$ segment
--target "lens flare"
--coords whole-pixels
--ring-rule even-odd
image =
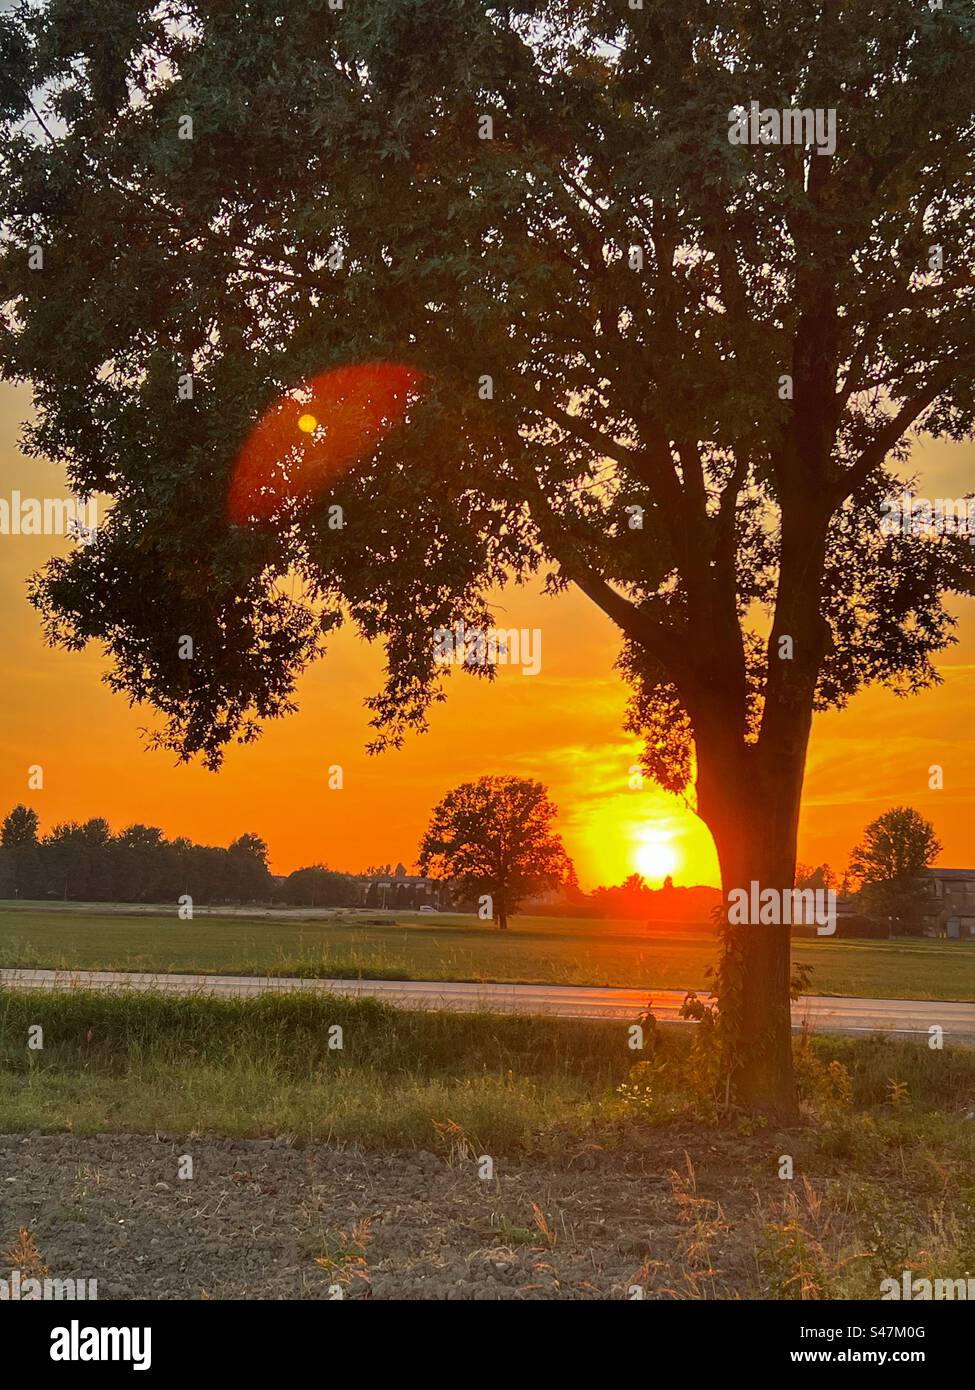
[[[239,525],[272,518],[288,500],[310,498],[334,484],[351,465],[370,454],[390,431],[404,422],[409,407],[419,396],[425,375],[417,369],[398,363],[372,362],[337,368],[309,379],[275,401],[265,412],[250,433],[238,457],[228,492],[228,513],[231,521]]]

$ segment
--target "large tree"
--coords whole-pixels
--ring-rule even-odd
[[[512,0],[359,0],[333,11],[324,0],[23,0],[3,22],[2,262],[0,356],[6,376],[33,381],[37,410],[27,449],[66,462],[75,488],[114,499],[95,541],[47,567],[33,589],[53,642],[107,646],[113,686],[161,711],[160,741],[216,765],[226,744],[292,707],[295,679],[343,616],[388,647],[388,683],[373,702],[379,747],[420,726],[446,672],[434,657],[437,628],[487,623],[490,586],[544,569],[553,591],[574,583],[618,625],[648,772],[673,791],[691,786],[718,848],[723,886],[792,887],[805,753],[814,709],[839,705],[870,680],[913,692],[936,679],[930,657],[952,639],[943,594],[972,587],[972,555],[960,536],[912,534],[878,522],[915,429],[961,439],[973,425],[972,17],[968,0],[817,0],[802,6],[758,0]],[[726,1059],[738,1099],[792,1114],[788,931],[756,924],[728,930],[719,987]],[[750,104],[836,112],[836,149],[731,142],[729,113]],[[325,388],[296,389],[337,368]],[[323,423],[302,402],[327,401]]]
[[[466,897],[481,900],[500,929],[507,930],[510,916],[514,915],[526,899],[565,884],[569,875],[570,863],[554,824],[558,812],[540,782],[514,776],[483,776],[475,782],[462,784],[448,793],[435,808],[420,847],[419,863],[420,873],[451,884]]]

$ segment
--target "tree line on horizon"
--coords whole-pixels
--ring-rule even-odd
[[[267,843],[255,833],[244,833],[224,848],[196,844],[185,837],[167,839],[161,828],[135,823],[114,834],[104,817],[58,823],[42,837],[37,812],[21,804],[13,808],[0,825],[0,899],[133,902],[177,901],[183,894],[203,903],[277,903],[306,907],[366,907],[410,911],[432,900],[427,887],[411,879],[403,862],[370,867],[357,875],[320,864],[301,867],[284,878],[270,874]],[[636,872],[614,886],[601,885],[587,893],[580,888],[573,864],[552,827],[556,812],[542,785],[529,779],[485,777],[455,789],[436,807],[420,848],[420,870],[439,883],[438,905],[457,911],[477,911],[482,897],[493,903],[489,915],[500,926],[532,896],[555,888],[555,901],[532,904],[532,912],[558,911],[559,915],[680,921],[705,919],[720,901],[720,890],[709,885],[675,886],[670,876],[655,890]],[[872,821],[851,853],[847,870],[839,877],[828,864],[796,866],[795,887],[832,890],[853,901],[859,915],[858,935],[887,932],[893,923],[899,933],[922,933],[930,905],[921,877],[942,849],[931,824],[911,807],[894,807]]]
[[[136,823],[114,833],[105,817],[58,823],[42,835],[37,811],[19,803],[0,824],[0,899],[118,902],[175,902],[184,894],[201,903],[280,903],[301,907],[367,907],[410,911],[431,900],[431,893],[411,879],[403,862],[369,866],[359,873],[336,870],[320,863],[301,867],[282,877],[270,873],[267,843],[258,834],[244,833],[226,847],[197,844],[184,836],[168,838],[160,827]],[[477,910],[476,884],[465,885],[459,881],[441,883],[438,898],[441,905],[464,911]],[[566,879],[574,900],[586,901],[572,871]],[[379,888],[388,879],[388,890]]]
[[[267,865],[267,844],[256,834],[243,834],[226,847],[196,844],[186,837],[167,838],[159,827],[137,823],[113,833],[106,819],[97,816],[84,822],[62,822],[42,836],[36,811],[18,804],[0,825],[0,898],[135,902],[176,900],[184,894],[202,902],[229,900],[251,901],[268,898],[274,884]]]
[[[197,844],[183,836],[168,838],[160,827],[136,823],[114,833],[105,817],[58,823],[42,835],[37,811],[20,803],[0,823],[0,899],[118,902],[175,902],[184,894],[201,903],[280,903],[301,907],[385,907],[410,911],[430,899],[427,891],[410,882],[404,864],[370,866],[360,873],[339,871],[320,863],[298,868],[286,876],[274,876],[269,869],[267,841],[255,833],[242,834],[226,847]],[[463,911],[471,907],[470,901],[444,885],[440,897]],[[391,884],[389,893],[381,894],[376,884],[387,877]],[[363,879],[371,880],[364,891]]]

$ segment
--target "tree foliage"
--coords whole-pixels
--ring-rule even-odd
[[[472,783],[464,783],[447,794],[434,810],[420,847],[419,863],[420,873],[451,884],[467,898],[489,897],[491,917],[503,928],[525,899],[561,885],[568,876],[569,860],[554,826],[557,811],[540,782],[512,776],[485,776]]]
[[[12,809],[5,818],[0,829],[0,847],[11,848],[36,845],[38,837],[39,819],[36,811],[21,804]]]
[[[301,868],[291,873],[277,891],[276,895],[286,902],[298,906],[310,907],[335,906],[357,906],[360,902],[360,884],[354,876],[331,869],[324,865],[319,864]]]
[[[762,703],[787,701],[811,679],[820,705],[841,704],[866,680],[913,690],[935,678],[929,656],[951,638],[941,592],[971,585],[970,549],[954,540],[881,534],[875,521],[902,438],[915,423],[960,438],[972,425],[970,8],[950,0],[937,12],[908,0],[805,7],[649,0],[637,11],[603,0],[494,7],[476,0],[364,0],[339,12],[313,0],[253,0],[243,10],[201,0],[55,0],[17,7],[5,21],[7,135],[3,143],[3,371],[34,383],[39,416],[26,435],[31,452],[66,462],[75,488],[114,499],[96,544],[50,565],[34,589],[52,639],[73,647],[98,638],[112,653],[112,684],[163,712],[162,741],[216,764],[226,743],[292,707],[294,679],[343,613],[389,648],[389,683],[374,701],[380,743],[419,723],[442,678],[431,657],[431,630],[462,617],[477,624],[491,584],[548,563],[555,587],[574,579],[623,629],[648,737],[648,770],[674,788],[687,783],[692,732],[718,691],[745,738],[756,738]],[[227,480],[253,420],[281,394],[328,366],[381,358],[415,364],[428,383],[403,426],[319,497],[281,500],[268,525],[231,526],[226,513]],[[784,497],[824,522],[822,625],[793,665],[769,660],[762,611],[776,636],[804,626],[778,581]],[[840,140],[835,157],[728,143],[728,109],[747,99],[837,108]],[[347,524],[330,532],[325,510],[338,502]],[[192,371],[194,399],[178,399],[177,379]],[[194,635],[196,659],[179,659],[178,638]],[[780,374],[794,376],[794,400],[778,399]],[[43,272],[28,269],[33,245],[45,250]],[[493,140],[478,139],[480,116],[493,117]],[[495,384],[490,403],[477,394],[485,373]],[[178,139],[182,116],[193,117],[193,139]],[[945,270],[927,269],[934,240]],[[299,598],[280,583],[299,574]]]
[[[77,901],[174,902],[184,894],[201,903],[266,901],[274,897],[274,883],[266,863],[266,843],[255,835],[245,834],[227,848],[199,845],[181,836],[169,841],[160,828],[136,823],[113,833],[105,818],[93,818],[84,823],[65,822],[54,825],[47,834],[38,837],[38,817],[32,809],[18,805],[5,818],[0,839],[0,896],[30,899],[59,898]]]
[[[866,827],[863,838],[851,852],[850,871],[860,882],[860,899],[868,913],[918,927],[921,912],[925,904],[930,902],[924,891],[923,874],[942,850],[932,824],[911,807],[895,807],[882,814]]]

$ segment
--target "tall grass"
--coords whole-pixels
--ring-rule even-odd
[[[558,1127],[581,1133],[598,1124],[618,1135],[620,1125],[715,1117],[713,1106],[702,1099],[686,1037],[666,1034],[656,1040],[652,1066],[628,1049],[627,1025],[514,1015],[407,1011],[373,1000],[298,993],[242,999],[78,991],[49,994],[0,991],[0,1128],[198,1130],[236,1134],[294,1133],[305,1138],[432,1145],[440,1126],[454,1123],[484,1144],[527,1144]],[[975,1053],[963,1050],[932,1051],[914,1043],[823,1037],[799,1046],[799,1074],[805,1102],[838,1110],[823,1131],[823,1156],[839,1161],[865,1161],[882,1141],[869,1119],[852,1124],[852,1111],[877,1111],[891,1127],[930,1114],[930,1126],[975,1108]],[[43,1048],[28,1048],[29,1028],[43,1028]],[[342,1048],[330,1047],[336,1025],[341,1031]],[[627,1082],[636,1062],[636,1084]]]
[[[9,1072],[83,1068],[114,1075],[151,1061],[161,1066],[192,1062],[222,1066],[244,1063],[270,1067],[283,1077],[295,1080],[315,1076],[324,1065],[334,1070],[371,1067],[389,1077],[417,1072],[442,1077],[489,1074],[556,1075],[605,1084],[624,1074],[634,1058],[627,1048],[627,1028],[623,1022],[581,1024],[576,1021],[517,1015],[407,1011],[373,999],[356,999],[313,993],[267,994],[248,999],[71,990],[53,994],[0,991],[0,1062]],[[28,1026],[39,1023],[44,1029],[44,1048],[33,1052],[26,1048]],[[342,1027],[342,1049],[329,1048],[329,1028]]]
[[[128,1129],[134,1132],[202,1130],[251,1135],[290,1133],[302,1138],[435,1146],[439,1125],[457,1124],[472,1142],[506,1146],[525,1143],[552,1124],[588,1125],[601,1098],[625,1075],[632,1061],[625,1026],[517,1016],[408,1012],[375,1001],[306,994],[267,995],[247,1000],[76,991],[30,995],[0,991],[0,1068],[7,1078],[0,1094],[0,1129]],[[27,1048],[30,1026],[43,1028],[43,1049]],[[328,1046],[336,1025],[342,1030],[340,1050]]]

